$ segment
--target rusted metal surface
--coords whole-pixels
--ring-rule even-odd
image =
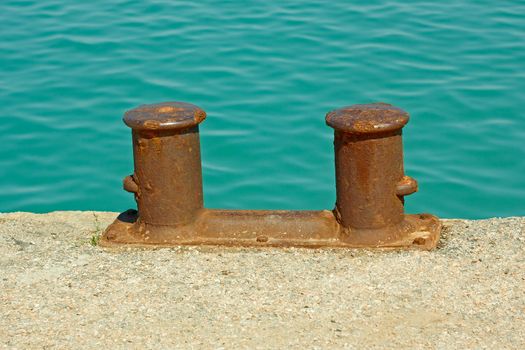
[[[368,105],[357,105],[339,109],[328,113],[326,117],[327,124],[333,127],[335,131],[336,190],[337,194],[336,211],[343,227],[360,229],[379,228],[397,224],[403,220],[403,199],[398,190],[406,188],[407,181],[403,172],[403,158],[401,129],[408,121],[408,113],[385,104],[370,104]]]
[[[384,103],[351,106],[328,112],[326,122],[335,129],[335,151],[337,200],[335,210],[309,211],[252,210],[213,210],[203,208],[202,179],[198,124],[206,118],[205,111],[193,105],[179,102],[157,104],[141,106],[126,113],[124,117],[125,123],[132,128],[135,169],[134,174],[126,177],[123,183],[124,189],[135,194],[139,212],[130,210],[121,214],[106,230],[99,243],[106,246],[127,244],[140,245],[192,245],[267,246],[402,248],[432,249],[437,244],[441,226],[437,217],[428,214],[404,215],[404,196],[417,192],[417,182],[404,174],[401,129],[409,120],[408,114],[400,109]]]
[[[175,102],[152,105],[144,105],[127,112],[124,117],[124,122],[132,128],[132,133],[134,160],[135,167],[134,174],[124,179],[124,188],[129,191],[134,192],[140,214],[140,220],[146,223],[160,225],[185,225],[195,221],[198,211],[203,208],[203,195],[199,132],[198,125],[206,116],[205,112],[196,106],[185,103]]]

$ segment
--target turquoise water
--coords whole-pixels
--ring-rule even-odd
[[[197,104],[209,113],[201,128],[205,200],[207,207],[310,209],[332,208],[335,199],[332,130],[324,124],[325,112],[348,104],[386,101],[407,110],[412,118],[404,132],[406,172],[420,182],[420,192],[407,198],[408,212],[431,212],[441,216],[475,218],[525,214],[525,1],[367,1],[365,6],[341,1],[201,1],[197,2],[157,1],[1,1],[0,6],[0,93],[2,146],[0,150],[0,211],[105,210],[120,211],[134,206],[133,197],[121,189],[121,179],[132,171],[130,131],[120,120],[124,111],[140,104],[176,100]]]

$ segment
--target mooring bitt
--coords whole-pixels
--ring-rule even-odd
[[[307,210],[225,210],[204,208],[199,133],[199,125],[206,117],[206,113],[196,105],[180,102],[168,102],[140,106],[125,113],[123,120],[132,130],[134,165],[134,173],[124,178],[123,189],[134,194],[138,209],[125,211],[107,228],[99,242],[104,246],[127,245],[152,246],[201,245],[297,247],[404,248],[433,249],[439,238],[441,227],[439,219],[431,214],[408,215],[404,213],[404,197],[417,191],[418,187],[416,180],[404,174],[402,140],[402,128],[408,123],[409,115],[404,110],[385,103],[354,105],[334,110],[326,114],[326,123],[334,129],[336,188],[336,201],[334,210],[311,211]]]

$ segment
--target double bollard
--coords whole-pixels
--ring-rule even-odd
[[[225,210],[204,208],[199,133],[199,125],[206,117],[206,113],[195,105],[179,102],[169,102],[138,107],[125,113],[124,121],[132,130],[134,162],[134,173],[124,179],[124,189],[135,194],[138,210],[125,211],[106,229],[100,241],[103,246],[125,245],[156,246],[199,245],[329,247],[372,248],[408,248],[431,249],[436,246],[441,228],[438,218],[430,214],[404,215],[404,196],[417,192],[417,181],[403,173],[402,129],[409,119],[407,112],[388,104],[380,103],[349,106],[329,112],[326,116],[326,123],[335,129],[336,204],[333,210],[310,211],[260,210]]]

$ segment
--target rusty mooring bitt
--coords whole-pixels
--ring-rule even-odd
[[[134,193],[139,211],[129,210],[121,214],[104,232],[100,244],[106,246],[126,244],[171,246],[180,245],[281,246],[324,247],[369,247],[433,249],[439,238],[441,226],[437,217],[429,214],[404,215],[404,196],[417,192],[417,181],[403,173],[402,129],[410,118],[405,111],[385,103],[355,105],[328,112],[325,122],[335,130],[336,205],[334,210],[308,211],[261,210],[220,210],[204,208],[199,133],[199,125],[207,114],[197,106],[179,101],[140,106],[125,113],[124,121],[132,130],[134,162],[134,173],[124,179],[124,190]]]

